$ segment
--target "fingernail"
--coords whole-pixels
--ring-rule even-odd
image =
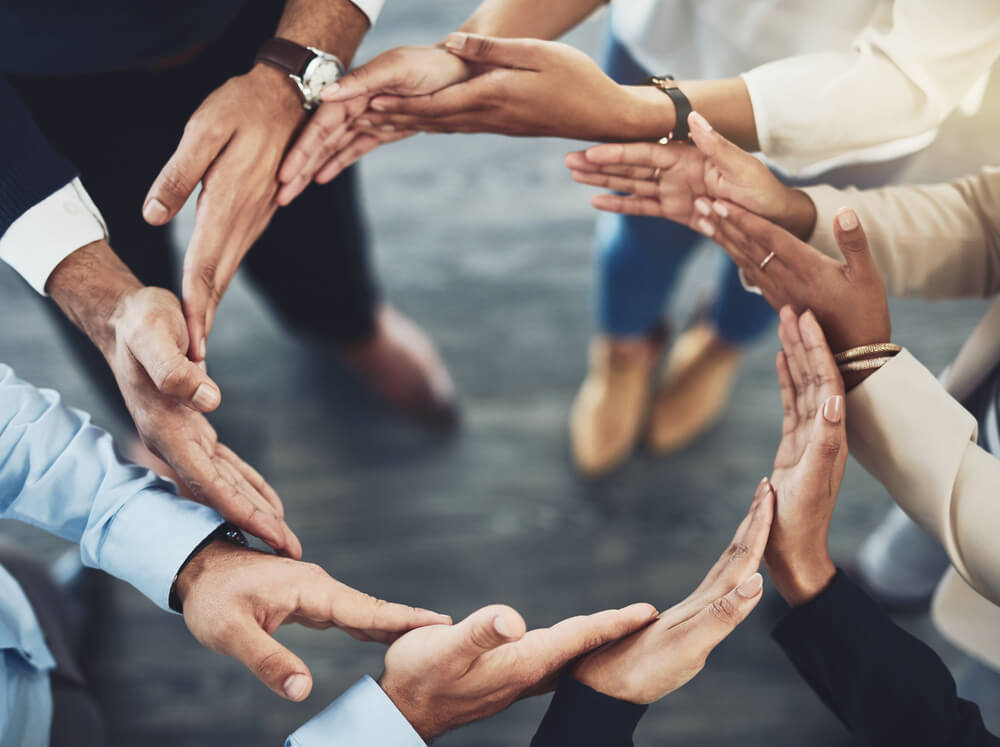
[[[729,213],[727,208],[724,203],[719,202],[715,201],[712,206],[714,210],[719,216],[724,218],[728,217]]]
[[[380,127],[380,130],[386,132],[394,132],[396,129],[394,125],[390,124],[387,124]]]
[[[380,112],[384,112],[386,109],[384,102],[378,100],[374,100],[370,103],[370,107],[376,111]]]
[[[338,82],[334,82],[329,84],[322,89],[320,94],[320,98],[324,100],[328,100],[333,97],[333,94],[340,90],[341,86]]]
[[[824,404],[823,413],[825,419],[832,424],[836,424],[840,423],[842,417],[843,403],[843,397],[839,394],[828,399]]]
[[[207,384],[203,384],[198,387],[192,401],[199,410],[206,410],[215,408],[219,404],[220,396],[217,390]]]
[[[840,228],[845,231],[853,231],[858,227],[859,223],[856,213],[850,209],[846,209],[838,214],[837,218]]]
[[[699,198],[695,200],[694,205],[697,211],[701,213],[702,215],[707,216],[711,215],[712,209],[710,204],[708,200],[703,198]]]
[[[166,219],[168,212],[166,206],[156,198],[151,198],[145,205],[143,209],[143,216],[146,221],[153,224],[158,224],[162,222]]]
[[[763,579],[761,574],[757,572],[737,587],[737,591],[738,595],[744,598],[749,599],[753,598],[759,594],[763,585]]]
[[[207,356],[207,341],[204,337],[199,344],[199,356],[203,361]]]
[[[692,111],[688,118],[689,127],[692,126],[706,133],[711,133],[713,129],[709,122],[699,113],[695,111]]]
[[[283,686],[283,689],[287,697],[296,701],[301,700],[306,694],[310,685],[310,680],[306,675],[300,674],[293,674],[286,679]]]
[[[503,615],[498,615],[493,618],[493,626],[497,633],[504,638],[508,638],[512,637],[512,632],[509,630]]]
[[[716,229],[714,225],[709,221],[705,218],[700,218],[696,224],[701,232],[710,237],[714,235]]]
[[[450,49],[460,50],[465,48],[467,39],[467,35],[463,33],[453,33],[448,35],[445,42],[445,46]]]
[[[363,127],[372,127],[373,125],[372,121],[367,118],[362,118],[358,120],[358,124]]]

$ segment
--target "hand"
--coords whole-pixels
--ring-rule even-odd
[[[758,486],[748,514],[739,527],[731,543],[696,590],[686,599],[661,614],[656,622],[642,630],[586,656],[573,669],[574,678],[593,689],[620,700],[643,704],[657,701],[685,684],[701,671],[710,652],[740,624],[760,600],[763,580],[757,570],[766,546],[774,512],[773,494],[763,480]]]
[[[815,221],[815,207],[806,194],[783,185],[762,162],[726,139],[712,127],[701,114],[693,111],[688,120],[693,144],[677,142],[666,145],[655,143],[605,144],[569,154],[565,160],[574,180],[583,184],[606,188],[623,194],[603,194],[592,197],[591,204],[597,209],[610,212],[660,217],[677,222],[703,233],[710,224],[705,218],[711,214],[711,202],[705,198],[725,198],[784,226],[794,234],[803,238],[810,235]]]
[[[765,557],[773,581],[784,598],[794,606],[808,601],[828,585],[836,572],[828,551],[828,533],[848,454],[845,427],[844,385],[822,331],[812,311],[799,315],[787,307],[780,311],[779,337],[783,348],[776,361],[783,409],[782,439],[776,455],[771,480],[777,495],[777,511]]]
[[[814,312],[832,349],[838,352],[860,345],[889,342],[891,337],[891,324],[884,282],[870,252],[865,234],[854,211],[845,208],[838,212],[834,224],[836,239],[847,262],[839,262],[828,257],[766,220],[728,201],[718,199],[713,206],[712,229],[713,239],[723,247],[741,269],[746,281],[758,287],[767,301],[776,310],[788,305],[799,314],[807,308]],[[759,266],[771,251],[776,254],[763,271]],[[853,378],[847,383],[855,384],[861,379]]]
[[[425,627],[405,635],[388,650],[380,685],[422,738],[426,741],[460,725],[489,717],[505,709],[515,701],[551,689],[558,674],[573,659],[608,642],[630,634],[655,619],[656,610],[649,604],[635,604],[620,610],[611,610],[565,620],[550,628],[527,631],[524,621],[514,609],[499,605],[482,608],[453,627]]]
[[[312,688],[312,678],[308,667],[294,654],[271,637],[282,624],[295,623],[316,629],[339,628],[358,640],[388,643],[406,632],[425,625],[451,625],[449,617],[425,610],[378,600],[332,579],[320,566],[286,559],[241,548],[222,541],[212,543],[193,558],[177,577],[176,590],[182,605],[185,622],[194,637],[206,648],[239,659],[265,684],[279,695],[294,701],[305,700]]]
[[[272,547],[296,558],[301,557],[301,544],[284,521],[282,503],[273,489],[259,474],[222,443],[204,415],[190,408],[180,397],[194,389],[210,388],[216,405],[219,401],[218,388],[200,368],[185,357],[188,346],[187,332],[178,299],[167,291],[155,288],[144,288],[120,299],[118,312],[113,317],[116,330],[115,343],[108,353],[108,360],[142,440],[151,451],[170,465],[191,491],[195,500],[213,507],[234,524],[259,537]]]
[[[143,287],[103,240],[79,249],[64,260],[50,276],[46,289],[64,312],[89,336],[108,361],[143,443],[175,470],[197,501],[212,506],[228,520],[291,557],[301,557],[301,545],[284,521],[281,500],[264,479],[219,440],[203,413],[217,408],[221,401],[220,389],[201,367],[188,359],[190,343],[179,300],[165,289]]]
[[[366,114],[372,97],[382,94],[405,96],[427,95],[468,79],[473,73],[473,67],[440,47],[410,46],[389,50],[344,76],[340,81],[327,87],[322,93],[324,102],[309,121],[282,165],[279,178],[283,185],[278,194],[278,203],[285,206],[298,196],[313,179],[320,184],[328,183],[346,168],[377,147],[415,134],[417,130],[399,130],[388,124],[389,129],[360,132],[352,127],[356,120],[362,127],[370,123],[360,115]]]
[[[660,136],[673,128],[674,112],[662,93],[648,86],[619,86],[587,55],[566,44],[528,39],[503,39],[456,33],[449,36],[445,47],[466,62],[487,68],[483,73],[430,95],[409,97],[378,95],[371,102],[371,111],[365,113],[370,125],[362,130],[373,133],[388,125],[399,131],[456,132],[489,132],[509,135],[566,137],[590,140],[640,139]]]
[[[197,361],[205,360],[207,341],[219,303],[246,253],[268,224],[277,207],[275,196],[278,190],[277,171],[290,140],[307,115],[298,94],[282,72],[259,63],[249,74],[230,79],[204,101],[188,122],[179,145],[154,182],[144,203],[143,214],[148,223],[160,226],[170,221],[179,211],[197,185],[201,183],[194,231],[183,262],[182,299],[191,341],[191,359]]]

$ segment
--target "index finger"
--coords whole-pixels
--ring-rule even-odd
[[[347,107],[341,102],[328,102],[321,105],[311,117],[283,161],[278,173],[278,179],[283,184],[287,184],[295,180],[314,159],[317,153],[325,146],[342,139],[348,128]],[[312,174],[307,174],[310,179]]]
[[[423,609],[385,601],[359,591],[334,579],[320,569],[306,593],[300,594],[300,613],[316,620],[329,620],[338,627],[349,628],[370,633],[403,633],[413,629],[430,625],[450,625],[452,620],[449,616]]]

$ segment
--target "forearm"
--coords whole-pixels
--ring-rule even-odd
[[[86,245],[69,256],[59,264],[50,276],[45,289],[67,317],[89,337],[107,358],[114,346],[116,313],[124,297],[142,288],[142,284],[122,261],[117,256],[107,242],[102,240]]]
[[[348,67],[370,25],[369,19],[360,8],[348,0],[288,0],[275,35],[295,42],[304,46],[313,46],[336,55]]]
[[[544,11],[540,9],[537,0],[485,0],[458,30],[481,35],[511,38],[533,38],[549,40],[557,39],[586,19],[599,7],[606,4],[607,0],[553,0],[545,4]]]

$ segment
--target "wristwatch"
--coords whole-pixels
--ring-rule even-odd
[[[313,47],[305,47],[286,39],[275,37],[265,42],[256,55],[255,61],[267,64],[286,72],[302,96],[304,109],[313,110],[321,101],[319,96],[324,87],[340,79],[345,73],[344,65],[336,56]]]
[[[690,139],[690,134],[688,124],[688,117],[692,111],[692,106],[690,101],[687,97],[679,88],[672,75],[664,75],[650,77],[646,83],[660,90],[672,100],[675,108],[675,125],[673,131],[658,141],[662,144],[667,144],[673,141],[686,141]]]

